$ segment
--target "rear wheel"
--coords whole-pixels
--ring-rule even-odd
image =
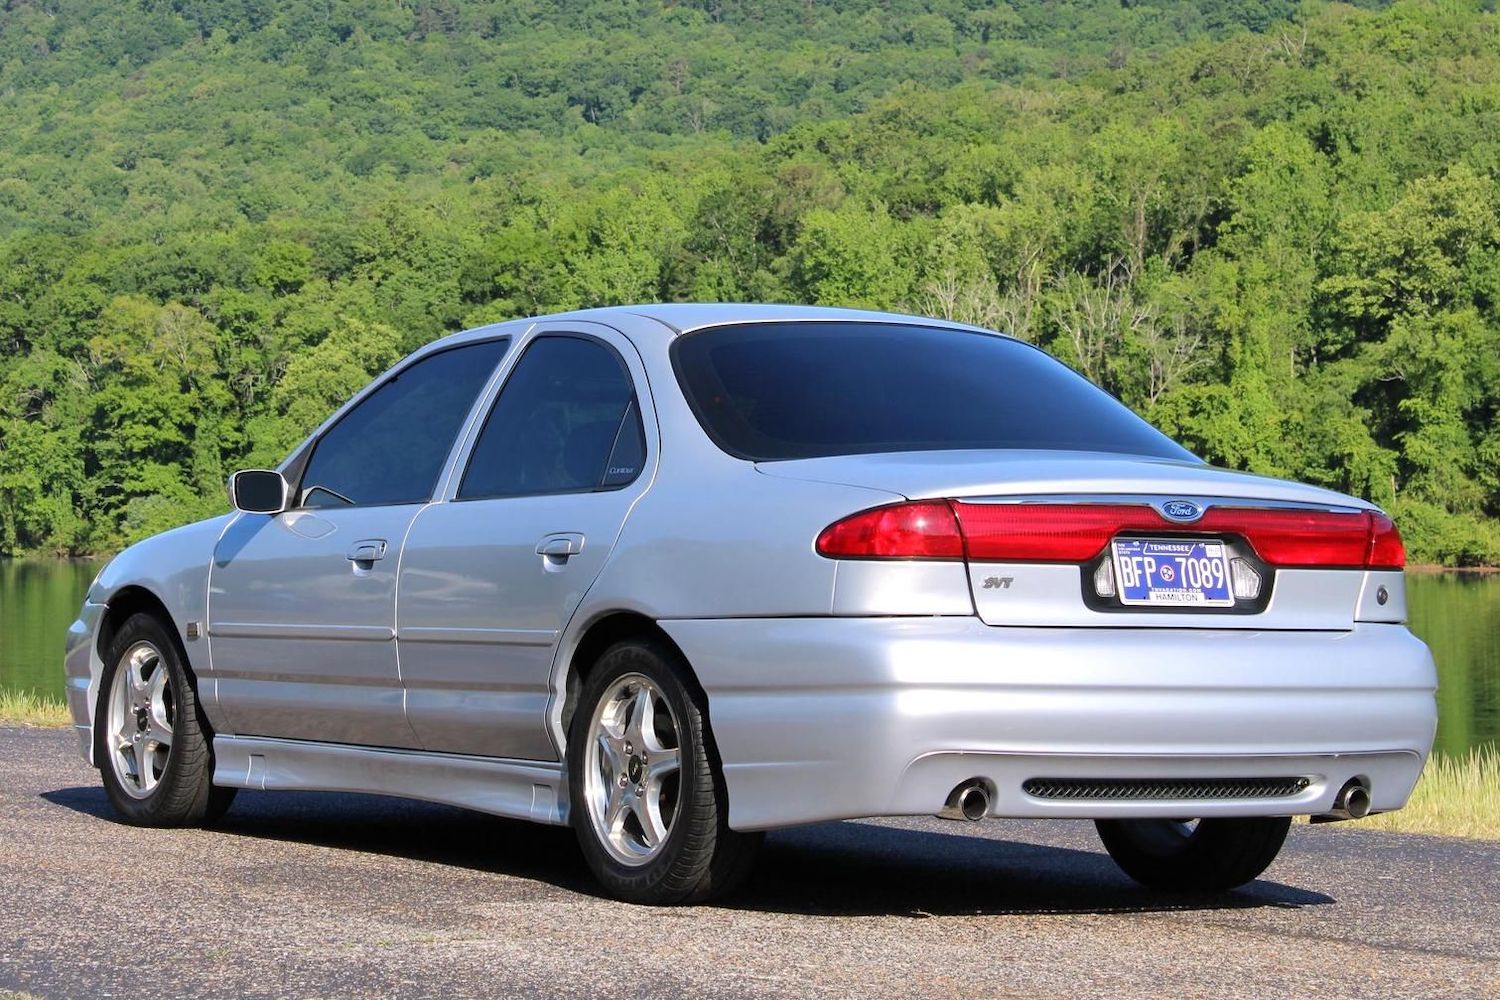
[[[172,635],[154,616],[138,613],[125,621],[107,651],[96,714],[96,758],[107,794],[115,810],[128,823],[145,826],[186,826],[213,822],[227,810],[236,790],[212,786],[211,739]]]
[[[1256,818],[1205,819],[1194,821],[1163,819],[1098,820],[1096,826],[1107,852],[1130,878],[1149,887],[1174,890],[1223,891],[1248,883],[1258,877],[1276,857],[1290,828],[1290,818]]]
[[[707,725],[705,709],[680,660],[670,649],[650,641],[625,641],[604,652],[584,686],[570,727],[568,757],[571,817],[582,851],[594,873],[612,895],[632,902],[658,904],[698,902],[734,889],[749,872],[762,835],[736,833],[727,826],[727,801]]]

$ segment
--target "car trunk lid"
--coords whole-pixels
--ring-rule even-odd
[[[1163,493],[1310,503],[1364,509],[1373,505],[1323,488],[1214,467],[1204,463],[1095,453],[1069,453],[1016,450],[1012,451],[942,451],[838,456],[760,463],[757,468],[764,474],[784,478],[881,489],[915,499],[935,498],[1012,497],[1032,495],[1153,495]]]
[[[1188,462],[1093,454],[1018,452],[935,452],[846,456],[760,464],[765,475],[882,489],[915,500],[949,500],[968,539],[966,569],[976,613],[991,625],[1296,629],[1348,630],[1373,604],[1375,589],[1383,586],[1388,597],[1375,613],[1378,620],[1399,620],[1400,570],[1372,571],[1363,564],[1361,543],[1379,515],[1370,504],[1325,489]],[[1031,535],[1052,540],[1076,528],[1079,518],[1112,526],[1094,529],[1083,549],[976,544],[977,532],[1014,531],[1017,504],[1024,504]],[[1343,537],[1348,545],[1304,558],[1297,532]],[[1138,574],[1149,564],[1151,573],[1172,577],[1171,585],[1154,575],[1144,590]],[[1049,511],[1061,514],[1060,527],[1047,524]],[[1167,509],[1193,516],[1172,519]]]

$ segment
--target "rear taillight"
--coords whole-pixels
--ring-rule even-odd
[[[1114,536],[1124,531],[1150,527],[1159,529],[1168,525],[1151,508],[1143,506],[1071,504],[977,504],[955,503],[960,523],[966,541],[968,557],[976,561],[1081,563],[1096,557]]]
[[[828,527],[817,537],[816,548],[819,554],[833,558],[880,559],[963,559],[965,555],[962,538],[952,505],[945,501],[918,501],[867,510],[843,519]]]
[[[964,559],[994,562],[1084,563],[1100,555],[1113,537],[1123,534],[1241,536],[1264,562],[1273,566],[1399,569],[1404,565],[1404,548],[1398,531],[1387,516],[1374,512],[1345,513],[1287,508],[1212,507],[1197,521],[1187,525],[1167,520],[1149,506],[1118,504],[981,504],[930,500],[897,504],[865,511],[836,522],[818,535],[817,552],[831,558],[878,559]]]
[[[1384,514],[1372,513],[1367,515],[1372,521],[1370,549],[1367,566],[1373,569],[1403,569],[1405,561],[1405,553],[1403,540],[1393,521]]]

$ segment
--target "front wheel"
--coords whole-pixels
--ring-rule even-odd
[[[117,813],[128,823],[143,826],[187,826],[213,822],[227,810],[236,789],[212,786],[211,738],[172,635],[160,621],[147,614],[135,614],[122,625],[106,653],[96,716],[96,759],[107,795]]]
[[[1198,891],[1224,891],[1257,879],[1277,856],[1289,831],[1291,818],[1275,818],[1224,818],[1187,821],[1164,819],[1097,820],[1095,825],[1107,851],[1124,872],[1137,882],[1153,888]]]
[[[568,750],[570,814],[582,851],[595,875],[613,896],[632,902],[660,905],[701,901],[733,889],[749,872],[762,835],[736,833],[727,826],[727,803],[700,696],[688,682],[686,667],[671,649],[650,641],[625,641],[605,651],[583,686],[570,728]]]

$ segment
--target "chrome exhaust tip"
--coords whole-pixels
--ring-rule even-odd
[[[1310,817],[1310,821],[1314,823],[1333,822],[1354,819],[1360,819],[1368,816],[1371,810],[1371,797],[1370,790],[1362,779],[1356,778],[1346,783],[1335,797],[1332,809],[1327,813]]]
[[[985,818],[989,813],[993,797],[989,783],[985,780],[975,778],[962,783],[951,792],[943,809],[938,815],[941,818],[974,822]]]
[[[1355,782],[1349,782],[1340,793],[1340,800],[1336,805],[1352,819],[1360,819],[1368,815],[1370,811],[1371,800],[1369,792],[1362,784]]]

